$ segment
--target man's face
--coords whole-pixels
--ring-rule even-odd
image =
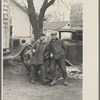
[[[42,41],[44,38],[44,36],[41,36],[39,39]]]
[[[56,34],[52,34],[51,37],[52,39],[56,39],[57,37],[57,35]]]

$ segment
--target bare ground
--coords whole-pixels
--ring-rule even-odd
[[[4,74],[3,79],[3,100],[82,100],[82,80],[76,79],[68,79],[69,85],[67,86],[63,86],[63,80],[59,80],[59,84],[55,86],[49,86],[49,84],[48,84],[44,86],[41,85],[39,80],[36,84],[33,84],[29,83],[29,74],[24,67],[23,64],[20,63],[20,64],[15,63],[11,64],[6,63],[5,65],[4,63],[3,76]]]

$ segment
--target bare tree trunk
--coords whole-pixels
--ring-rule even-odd
[[[52,0],[48,2],[48,0],[44,0],[43,4],[40,10],[40,15],[39,13],[38,19],[35,11],[35,9],[34,5],[33,0],[27,0],[28,5],[28,9],[30,22],[32,26],[33,30],[34,38],[36,41],[39,37],[39,36],[43,31],[43,22],[46,9],[50,6],[56,1],[54,0]]]

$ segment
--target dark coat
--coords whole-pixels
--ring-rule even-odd
[[[32,54],[31,62],[30,63],[35,65],[39,65],[44,63],[44,60],[47,54],[46,50],[47,48],[47,46],[48,44],[46,39],[44,39],[41,43],[40,40],[38,40],[32,45],[32,49],[35,49],[35,53]]]
[[[57,38],[54,40],[52,39],[49,44],[49,49],[50,51],[53,55],[53,59],[60,59],[62,57],[66,57],[66,51],[65,53],[66,49],[66,46],[63,42],[63,41]]]

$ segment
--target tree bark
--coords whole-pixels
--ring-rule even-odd
[[[33,0],[27,0],[28,6],[28,10],[29,14],[28,12],[29,16],[29,19],[33,29],[34,39],[37,40],[43,31],[43,22],[46,9],[50,6],[56,1],[54,0],[50,0],[48,3],[48,0],[44,0],[43,4],[40,10],[40,12],[38,18],[37,17],[35,10],[35,9],[34,5]]]

